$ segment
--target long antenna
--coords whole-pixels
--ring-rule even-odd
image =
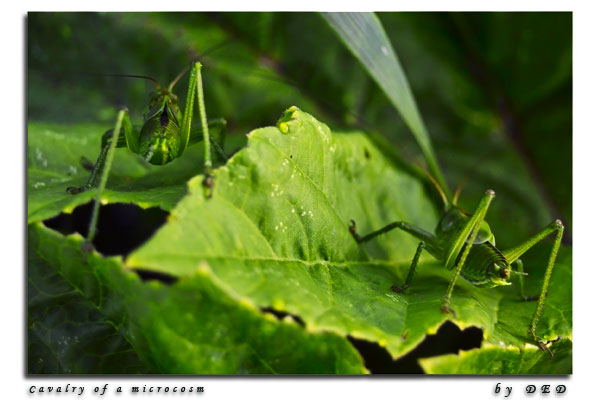
[[[190,66],[191,65],[188,65],[177,75],[169,85],[167,89],[169,93],[170,93],[175,85],[185,73],[189,70]]]
[[[453,201],[452,199],[452,204],[456,206],[461,193],[465,183],[465,179],[463,179],[458,186],[454,194]]]
[[[448,208],[449,205],[447,197],[439,183],[429,171],[418,163],[413,164],[415,165],[422,170],[432,183],[438,192],[444,204],[444,209]]]
[[[412,161],[412,165],[419,169],[430,181],[434,186],[441,198],[444,204],[445,209],[450,205],[447,197],[444,191],[439,183],[431,173],[412,155],[406,151],[401,147],[397,148],[404,156]]]
[[[228,38],[205,50],[200,56],[196,58],[200,59],[227,45],[236,39]],[[189,65],[179,73],[168,86],[168,90],[170,93],[176,84],[181,78],[189,69],[191,65]]]
[[[162,88],[159,82],[153,78],[146,76],[139,75],[123,74],[100,74],[103,76],[117,77],[136,78],[146,79],[151,81],[156,85],[157,89],[158,89]]]

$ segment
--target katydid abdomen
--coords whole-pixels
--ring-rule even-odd
[[[486,242],[473,245],[465,262],[460,272],[460,276],[475,286],[484,287],[492,287],[506,285],[510,285],[509,279],[511,269],[502,253],[490,242]],[[458,260],[454,267],[455,269],[458,264]]]

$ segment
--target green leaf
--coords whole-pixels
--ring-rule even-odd
[[[59,321],[63,328],[76,326],[76,333],[70,332],[68,338],[60,336],[61,330],[40,330],[41,321],[34,322],[32,328],[36,332],[41,332],[48,350],[36,347],[39,340],[32,338],[29,346],[30,370],[36,369],[36,360],[49,352],[59,351],[56,357],[61,364],[57,367],[50,366],[38,372],[66,373],[79,372],[107,372],[108,366],[89,364],[88,358],[105,359],[120,373],[129,372],[126,365],[114,365],[119,360],[107,350],[117,350],[115,343],[129,342],[145,365],[135,372],[152,371],[162,373],[193,374],[244,374],[267,373],[304,374],[353,374],[366,372],[357,351],[343,338],[331,333],[309,333],[289,317],[279,321],[270,314],[262,313],[255,307],[209,278],[212,273],[208,265],[199,265],[192,274],[180,279],[172,286],[153,281],[142,283],[136,274],[124,268],[119,257],[101,258],[98,253],[82,253],[83,238],[78,235],[62,236],[38,223],[29,226],[29,249],[36,259],[29,266],[37,270],[37,259],[44,259],[47,263],[35,279],[48,287],[47,281],[56,281],[55,285],[69,287],[86,306],[93,305],[92,310],[84,315],[85,307],[78,307],[72,297],[36,296],[30,302],[30,320],[40,316],[38,310],[46,312],[44,321]],[[114,329],[108,333],[97,327],[103,322]],[[76,358],[76,352],[84,349],[90,355]],[[74,315],[69,315],[64,310],[79,311]],[[84,332],[86,338],[78,339],[79,332]],[[131,352],[131,347],[126,346],[122,351]],[[77,346],[85,339],[87,346]],[[67,355],[60,352],[66,349]]]
[[[374,13],[321,13],[324,17],[335,30],[348,48],[359,60],[388,97],[407,124],[423,152],[433,176],[439,183],[447,197],[449,197],[446,183],[440,171],[427,130],[423,122],[408,82],[401,65],[381,23]]]
[[[525,374],[529,375],[536,374],[572,374],[572,341],[567,339],[553,343],[554,358],[550,359],[548,355],[535,348],[520,349],[516,347],[501,347],[493,345],[486,346],[482,349],[476,349],[468,351],[462,351],[457,355],[447,355],[425,359],[418,361],[427,374],[481,374],[488,375]]]
[[[101,313],[92,301],[79,291],[67,283],[63,277],[30,245],[28,249],[28,351],[28,372],[34,374],[52,373],[67,374],[89,374],[110,373],[115,374],[138,373],[149,373],[153,371],[146,368],[129,342],[118,332],[118,328]],[[36,241],[30,234],[29,238],[34,245]]]
[[[212,280],[259,307],[269,307],[301,317],[309,331],[330,331],[376,342],[383,346],[396,358],[410,351],[429,333],[433,333],[449,317],[440,311],[440,301],[446,290],[451,272],[441,268],[439,262],[425,262],[419,267],[414,284],[406,295],[394,293],[389,287],[404,280],[418,241],[397,230],[363,246],[358,246],[348,231],[349,220],[356,219],[359,232],[369,232],[392,221],[405,220],[430,231],[434,229],[437,213],[425,195],[421,183],[391,165],[362,133],[332,134],[328,127],[292,106],[274,127],[258,129],[248,134],[248,147],[238,153],[223,167],[215,171],[216,183],[213,198],[206,200],[202,194],[201,176],[189,181],[189,193],[174,209],[168,221],[152,239],[129,256],[125,263],[130,267],[147,269],[179,277],[190,276],[202,262],[210,266]],[[514,323],[510,311],[504,316],[504,300],[518,294],[513,286],[510,291],[477,288],[460,279],[452,298],[452,306],[458,317],[453,321],[461,327],[475,325],[483,328],[485,336],[498,340],[494,333],[497,325]],[[527,330],[528,321],[502,339],[523,346],[530,340],[520,332]],[[555,273],[570,271],[570,264],[562,252]],[[541,322],[538,334],[549,339],[556,339],[556,331],[543,329]],[[570,317],[559,333],[570,332]],[[571,286],[559,278],[569,296]],[[559,298],[548,301],[554,304],[565,300],[559,292]]]

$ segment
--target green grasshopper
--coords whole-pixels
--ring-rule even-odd
[[[155,165],[164,165],[183,155],[187,147],[203,140],[205,145],[204,152],[204,179],[205,195],[210,198],[214,184],[210,144],[214,147],[224,160],[227,158],[222,149],[222,145],[209,133],[209,127],[220,131],[218,136],[222,138],[226,122],[222,119],[207,122],[204,104],[200,62],[194,62],[191,68],[185,107],[182,114],[179,107],[177,97],[173,92],[173,88],[189,67],[185,69],[164,89],[157,81],[149,77],[134,75],[117,75],[119,76],[149,79],[155,83],[157,89],[152,95],[141,129],[137,129],[132,126],[127,109],[122,109],[119,114],[115,128],[106,132],[102,137],[101,151],[94,165],[82,157],[82,164],[91,170],[91,175],[82,187],[68,187],[66,191],[74,195],[98,186],[98,193],[88,237],[88,243],[94,238],[99,203],[111,165],[114,149],[118,147],[126,147],[135,154],[139,154],[148,162]],[[192,120],[196,93],[201,123],[199,127],[192,126]]]
[[[450,307],[451,294],[459,275],[472,284],[481,287],[491,287],[509,285],[510,274],[519,275],[520,295],[526,301],[537,300],[537,306],[529,324],[528,331],[531,338],[541,350],[547,351],[551,358],[554,353],[536,336],[536,328],[542,312],[552,271],[562,238],[564,228],[561,220],[556,220],[548,225],[540,232],[517,246],[507,250],[499,250],[495,245],[495,238],[488,224],[484,219],[488,208],[495,195],[494,190],[488,190],[472,215],[456,206],[458,195],[454,196],[453,202],[449,203],[439,185],[429,176],[441,195],[444,205],[443,213],[433,234],[403,221],[392,222],[382,228],[364,236],[358,234],[354,220],[352,220],[349,228],[352,235],[358,243],[365,242],[396,228],[406,232],[420,240],[405,281],[402,286],[393,285],[391,289],[398,293],[403,293],[410,287],[422,250],[426,250],[437,259],[441,261],[446,268],[454,271],[446,293],[442,298],[441,307],[442,312],[455,314]],[[525,296],[523,284],[523,264],[519,257],[547,236],[556,232],[541,291],[539,296]],[[512,270],[513,264],[517,270]]]

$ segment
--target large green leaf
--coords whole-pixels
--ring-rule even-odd
[[[395,220],[406,220],[432,232],[437,216],[418,181],[393,167],[362,133],[332,134],[328,127],[292,106],[280,120],[277,126],[255,130],[249,134],[247,147],[216,172],[216,185],[213,197],[207,200],[202,194],[201,176],[189,181],[189,193],[174,209],[168,221],[152,239],[127,258],[128,267],[148,269],[183,278],[194,273],[200,263],[208,263],[211,271],[210,278],[259,307],[270,307],[301,317],[309,331],[329,331],[377,342],[397,358],[416,346],[427,333],[433,333],[449,317],[440,312],[440,300],[445,292],[451,272],[441,269],[438,262],[427,262],[420,266],[413,286],[407,294],[396,294],[389,288],[403,279],[417,242],[401,232],[393,232],[365,246],[358,246],[348,231],[348,221],[355,219],[360,232],[367,232]],[[514,312],[503,305],[517,295],[516,290],[480,289],[460,280],[452,297],[452,306],[457,315],[455,322],[462,327],[473,325],[484,328],[484,338],[524,347],[529,340],[526,336],[527,322],[504,329],[501,338],[496,333],[496,326],[515,324]],[[566,248],[557,262],[555,278],[565,289],[549,296],[543,319],[555,317],[550,305],[570,302],[570,262]],[[546,339],[556,339],[558,335],[570,337],[570,318],[567,314],[565,324],[541,323],[537,333]],[[533,312],[534,303],[522,307]]]
[[[52,293],[30,296],[30,335],[36,335],[29,341],[30,371],[64,373],[136,372],[226,374],[284,373],[301,374],[365,373],[360,356],[345,339],[330,333],[308,333],[289,317],[280,322],[270,314],[265,314],[209,277],[213,274],[207,265],[198,265],[194,272],[169,286],[155,281],[142,283],[136,274],[124,268],[120,258],[103,258],[96,253],[82,253],[83,238],[77,234],[65,237],[37,223],[29,225],[30,274],[41,273],[36,279],[41,280],[48,274],[57,285],[70,287],[72,298],[53,298]],[[137,360],[132,347],[143,364],[132,371],[131,363]],[[33,348],[40,342],[47,345],[48,349]],[[44,271],[39,271],[39,260],[43,260]],[[49,363],[61,364],[54,368]]]

